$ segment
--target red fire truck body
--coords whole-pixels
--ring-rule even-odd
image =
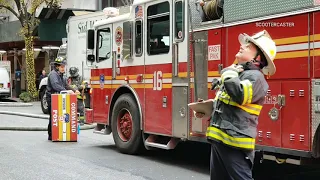
[[[239,49],[238,34],[243,33],[251,34],[266,29],[277,44],[277,55],[275,61],[277,71],[274,76],[266,77],[270,87],[262,110],[260,114],[256,143],[256,149],[264,154],[264,158],[279,161],[279,157],[284,158],[287,163],[300,164],[302,159],[315,159],[319,154],[319,137],[320,109],[319,105],[320,97],[320,26],[320,12],[317,8],[313,8],[243,21],[228,23],[215,22],[204,23],[194,28],[189,16],[195,16],[187,1],[161,0],[135,0],[129,13],[112,17],[96,22],[93,30],[88,31],[88,48],[94,51],[87,57],[95,67],[91,71],[93,121],[97,124],[96,133],[108,134],[112,132],[116,145],[122,152],[132,154],[137,152],[139,146],[167,149],[174,149],[178,142],[188,140],[206,142],[206,129],[209,122],[205,119],[195,119],[187,104],[199,98],[207,99],[215,97],[215,92],[210,90],[213,78],[219,77],[221,69],[235,63],[235,55]]]

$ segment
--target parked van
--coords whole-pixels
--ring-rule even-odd
[[[10,77],[8,72],[6,68],[2,67],[0,67],[0,99],[3,98],[7,98],[11,96],[11,88]]]

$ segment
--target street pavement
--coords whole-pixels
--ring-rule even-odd
[[[77,143],[54,143],[47,140],[47,135],[46,131],[0,131],[0,179],[12,179],[16,180],[23,179],[80,179],[137,180],[174,180],[178,179],[189,180],[209,180],[209,146],[206,144],[189,142],[184,144],[180,144],[175,150],[169,151],[162,150],[148,151],[139,156],[132,156],[119,153],[115,147],[112,135],[105,136],[92,133],[92,130],[81,130]],[[291,165],[279,165],[273,162],[268,161],[264,161],[263,164],[256,164],[253,170],[255,180],[306,179],[320,179],[320,168],[307,169]],[[33,118],[0,114],[0,126],[17,127],[46,127],[48,122],[46,119],[37,119]],[[29,107],[0,107],[0,110],[30,113],[38,114],[42,114],[40,103],[35,102],[33,106]]]
[[[0,127],[47,127],[48,123],[48,119],[38,119],[34,118],[24,117],[9,115],[0,114]]]
[[[14,112],[27,113],[41,115],[46,115],[42,112],[41,107],[41,103],[38,101],[34,102],[31,102],[32,106],[21,107],[17,106],[18,107],[12,107],[0,106],[0,111],[10,111]]]
[[[47,140],[47,131],[0,131],[0,154],[1,158],[0,165],[0,179],[12,179],[16,180],[23,179],[81,179],[136,180],[163,180],[182,179],[186,180],[190,179],[203,180],[207,180],[209,172],[208,161],[207,156],[203,156],[203,152],[193,153],[189,147],[182,146],[176,150],[172,151],[159,150],[146,152],[139,156],[132,156],[119,153],[115,147],[112,135],[103,136],[97,134],[93,134],[92,130],[81,130],[77,143],[69,142],[52,142]],[[0,126],[19,127],[46,127],[48,122],[46,119],[37,119],[33,118],[0,114]],[[17,112],[42,113],[34,107],[10,107],[9,110]],[[0,110],[8,110],[0,106]]]
[[[52,142],[47,140],[47,133],[44,131],[0,131],[0,179],[17,180],[31,179],[52,180],[57,179],[62,180],[80,179],[127,180],[209,180],[209,148],[205,144],[193,143],[180,144],[175,150],[169,151],[162,150],[150,151],[145,152],[141,155],[134,156],[122,154],[117,151],[113,141],[112,135],[105,136],[92,133],[92,130],[81,130],[78,138],[78,142]],[[288,179],[292,180],[305,179],[319,179],[319,168],[302,172],[302,168],[295,166],[279,165],[265,160],[263,165],[257,164],[254,169],[255,180],[279,180]],[[44,120],[23,117],[7,116],[1,116],[0,122],[5,121],[8,125],[11,119],[13,123],[25,122],[42,124],[48,122]]]
[[[206,158],[202,157],[201,153],[195,154],[187,154],[181,149],[173,152],[163,151],[147,152],[140,156],[133,156],[121,154],[116,149],[112,137],[93,134],[91,130],[81,130],[77,143],[63,142],[51,142],[46,140],[47,136],[46,132],[38,132],[0,131],[0,154],[1,158],[0,165],[0,179],[13,179],[17,180],[22,179],[51,179],[92,179],[125,180],[170,180],[177,179],[190,180],[194,179],[199,180],[208,180],[208,165]],[[8,117],[1,117],[2,120]],[[188,152],[191,150],[184,149]],[[42,120],[37,120],[41,123]]]

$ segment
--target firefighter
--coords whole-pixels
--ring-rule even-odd
[[[77,110],[79,114],[79,120],[81,124],[84,124],[84,93],[83,95],[84,88],[84,84],[80,75],[79,74],[79,69],[76,67],[70,67],[69,71],[70,77],[69,76],[71,86],[76,89],[81,93],[77,95],[77,103],[78,105]]]
[[[62,91],[68,91],[68,93],[72,94],[74,93],[79,94],[81,93],[77,90],[73,88],[67,83],[67,79],[63,76],[65,72],[66,60],[64,57],[57,57],[54,62],[54,69],[49,73],[48,77],[48,81],[46,89],[46,96],[48,105],[49,115],[50,113],[48,128],[48,140],[52,140],[51,131],[51,115],[52,117],[51,108],[51,94],[58,94]]]
[[[252,171],[254,159],[254,150],[257,131],[258,118],[264,102],[264,98],[269,87],[263,75],[271,76],[277,71],[273,61],[276,54],[276,44],[265,30],[256,34],[251,37],[246,34],[239,34],[240,49],[236,56],[238,64],[232,65],[222,70],[220,80],[214,82],[218,90],[214,99],[214,106],[206,136],[211,145],[210,176],[210,180],[223,179],[252,180]],[[194,112],[195,118],[202,118],[204,113]]]

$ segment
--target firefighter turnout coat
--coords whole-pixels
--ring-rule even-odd
[[[61,91],[70,90],[74,91],[75,92],[76,90],[70,86],[69,85],[67,82],[67,79],[61,73],[56,70],[52,70],[48,76],[48,83],[46,89],[46,94],[47,102],[51,104],[51,94],[57,94],[61,92]]]
[[[82,96],[84,96],[82,91],[84,90],[84,84],[82,80],[82,77],[78,75],[79,76],[74,77],[70,76],[72,77],[69,77],[70,81],[70,85],[74,88],[78,90],[80,92],[82,93],[78,95],[77,94],[77,99],[84,99],[84,97]]]
[[[251,151],[255,149],[255,140],[257,133],[258,117],[262,108],[267,91],[269,87],[263,75],[258,67],[251,63],[247,63],[247,66],[245,67],[243,72],[238,73],[238,71],[234,68],[229,67],[222,70],[221,73],[220,85],[219,89],[216,93],[214,110],[210,121],[210,125],[207,129],[207,133],[206,134],[209,141],[212,140],[220,142],[226,145],[244,150]]]

